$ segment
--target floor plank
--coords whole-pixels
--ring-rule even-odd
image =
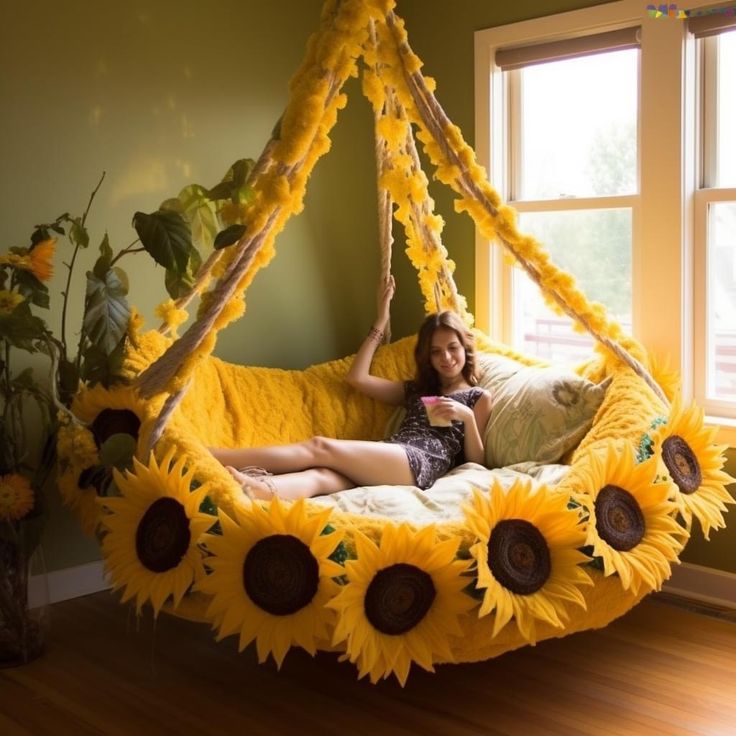
[[[48,647],[43,657],[23,668],[0,670],[0,732],[3,736],[171,734],[291,734],[308,735],[414,734],[450,736],[552,736],[736,735],[736,622],[698,613],[654,595],[607,628],[540,643],[483,663],[439,666],[436,675],[413,669],[405,689],[392,680],[373,685],[356,679],[355,667],[323,652],[312,658],[298,650],[290,651],[280,673],[273,664],[258,665],[252,648],[238,655],[234,638],[216,644],[208,627],[163,615],[155,622],[146,617],[139,620],[107,592],[53,605]]]

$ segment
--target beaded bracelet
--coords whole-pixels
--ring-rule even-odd
[[[384,336],[384,332],[372,326],[369,331],[368,338],[372,339],[379,343],[383,340]]]

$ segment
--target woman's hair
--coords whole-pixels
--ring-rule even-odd
[[[477,384],[474,338],[460,317],[452,311],[445,311],[440,313],[428,315],[420,327],[415,352],[416,367],[417,371],[415,381],[420,394],[438,394],[441,388],[438,374],[432,366],[430,361],[433,333],[439,328],[447,328],[454,331],[465,351],[465,364],[462,370],[462,374],[468,384],[472,386]]]

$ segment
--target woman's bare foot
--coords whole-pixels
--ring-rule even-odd
[[[277,495],[273,482],[268,480],[268,476],[264,474],[263,478],[256,478],[231,466],[224,467],[241,486],[245,494],[250,498],[254,500],[271,500]]]

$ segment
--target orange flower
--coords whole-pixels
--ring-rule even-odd
[[[16,521],[22,519],[32,509],[34,502],[34,495],[29,480],[20,474],[8,474],[0,477],[0,520]]]
[[[30,260],[30,270],[37,279],[41,281],[48,281],[53,274],[53,260],[57,239],[55,238],[50,238],[36,244],[31,250],[29,254]]]

